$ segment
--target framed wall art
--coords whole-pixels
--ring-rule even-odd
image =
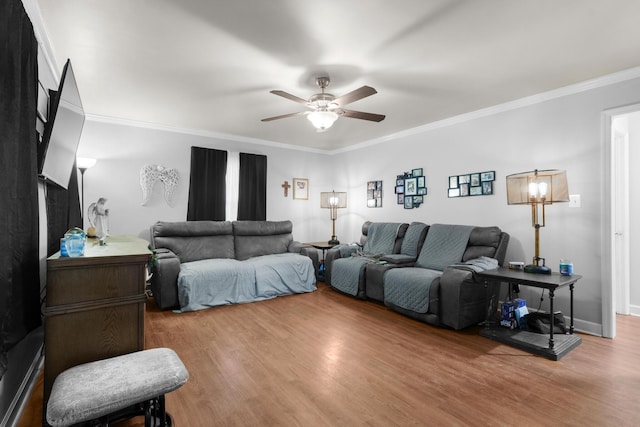
[[[382,180],[378,181],[369,181],[367,184],[367,207],[375,208],[378,207],[382,207]]]
[[[304,178],[293,178],[293,200],[308,200],[309,192],[308,185],[309,187],[309,180]]]
[[[406,172],[397,176],[395,184],[395,192],[397,196],[397,204],[402,205],[406,209],[418,208],[424,201],[424,196],[427,195],[426,179],[421,168],[415,168],[410,172]]]
[[[493,183],[495,180],[495,171],[486,171],[467,174],[450,176],[448,182],[449,182],[448,193],[448,198],[486,195],[493,195]]]

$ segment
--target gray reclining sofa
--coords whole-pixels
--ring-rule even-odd
[[[342,292],[383,303],[392,310],[429,324],[448,327],[458,330],[485,321],[489,296],[494,292],[488,292],[483,283],[475,278],[475,272],[503,265],[510,236],[496,227],[479,227],[460,225],[434,224],[430,226],[419,223],[412,223],[403,236],[409,242],[399,242],[398,250],[394,253],[372,258],[362,264],[362,273],[358,279],[356,295],[338,288]],[[331,276],[336,270],[336,262],[351,255],[337,248],[328,251],[326,258],[329,284],[333,287]]]
[[[152,270],[151,288],[156,304],[162,309],[177,308],[183,311],[196,310],[218,305],[257,301],[293,293],[311,292],[316,290],[317,251],[293,240],[291,221],[185,221],[181,222],[158,222],[151,227],[151,243],[155,253],[155,264]]]

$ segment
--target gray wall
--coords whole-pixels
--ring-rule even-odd
[[[340,189],[349,191],[350,208],[340,223],[341,232],[356,240],[358,227],[364,219],[458,223],[480,225],[498,225],[512,236],[507,260],[529,262],[533,254],[534,238],[529,209],[525,206],[507,206],[505,192],[505,176],[512,173],[540,169],[567,169],[570,194],[581,194],[582,208],[570,208],[567,203],[551,205],[547,210],[547,226],[541,230],[541,254],[556,272],[561,258],[573,259],[575,273],[583,276],[576,286],[575,309],[578,328],[601,334],[601,287],[611,285],[601,281],[602,214],[605,198],[601,187],[604,177],[602,156],[603,146],[602,111],[640,102],[640,78],[547,100],[523,107],[471,119],[455,121],[447,126],[431,126],[384,143],[366,146],[336,156],[336,175],[342,178]],[[420,167],[424,169],[428,188],[427,202],[418,209],[406,210],[396,204],[393,186],[396,175]],[[496,170],[495,195],[452,199],[447,198],[448,176],[487,170]],[[384,207],[380,209],[366,208],[366,180],[384,180]],[[568,314],[569,309],[568,291],[558,291],[557,308]],[[537,307],[541,292],[524,291],[529,306]]]

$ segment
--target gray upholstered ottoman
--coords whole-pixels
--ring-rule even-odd
[[[105,424],[124,415],[146,415],[145,425],[171,426],[170,417],[165,413],[164,395],[182,386],[188,380],[188,372],[180,359],[173,350],[166,348],[156,348],[132,353],[76,366],[65,371],[56,378],[52,388],[46,411],[47,422],[52,426],[67,426],[91,420],[97,420]]]

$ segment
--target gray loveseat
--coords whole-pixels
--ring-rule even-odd
[[[342,292],[383,303],[392,310],[433,325],[444,326],[459,330],[485,320],[488,304],[487,295],[491,295],[482,282],[475,279],[475,272],[496,267],[503,264],[510,236],[496,227],[479,227],[459,225],[435,224],[429,226],[419,223],[412,223],[405,232],[394,253],[368,259],[363,266],[357,285],[358,291],[354,294],[337,288]],[[326,270],[335,273],[337,261],[351,255],[338,249],[330,250],[326,258]]]
[[[317,265],[317,252],[292,239],[292,221],[186,221],[182,222],[158,222],[151,227],[151,243],[156,256],[151,281],[151,289],[157,305],[162,309],[178,308],[182,311],[192,311],[219,305],[257,301],[288,294],[316,291],[315,265]]]

